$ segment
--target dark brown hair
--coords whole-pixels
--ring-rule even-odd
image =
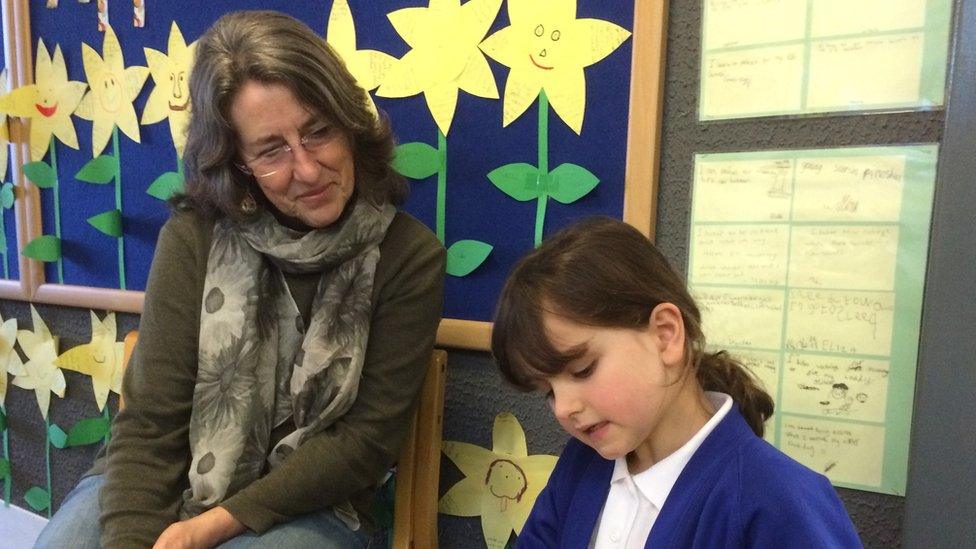
[[[238,169],[237,136],[228,113],[238,91],[248,81],[281,84],[291,90],[299,101],[313,112],[336,124],[348,136],[353,149],[356,195],[375,204],[401,204],[407,195],[406,182],[392,167],[394,141],[388,120],[371,112],[368,94],[358,85],[339,57],[324,40],[303,23],[287,15],[271,11],[244,11],[225,14],[198,40],[189,83],[191,111],[184,157],[186,172],[186,192],[173,200],[175,206],[193,208],[210,217],[228,216],[240,220],[249,216],[240,205],[248,192],[261,196],[252,177]]]
[[[533,377],[559,374],[570,361],[582,356],[586,349],[557,350],[548,339],[543,322],[544,314],[555,314],[582,325],[610,328],[641,329],[649,323],[651,311],[661,303],[673,303],[681,312],[686,334],[685,349],[686,360],[703,389],[730,394],[753,431],[762,436],[764,421],[773,414],[773,401],[749,371],[726,352],[706,353],[700,313],[683,280],[651,242],[634,228],[620,221],[608,218],[591,218],[563,230],[550,238],[516,264],[500,295],[492,335],[492,351],[502,373],[508,381],[525,390],[533,390]]]

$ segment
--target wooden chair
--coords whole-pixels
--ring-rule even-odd
[[[440,460],[442,437],[444,396],[446,376],[447,352],[435,349],[429,362],[418,408],[397,464],[395,483],[393,531],[393,549],[432,549],[437,547],[437,524]],[[124,340],[124,365],[127,365],[138,338],[138,331],[128,332]],[[120,394],[119,407],[123,407],[123,400]]]

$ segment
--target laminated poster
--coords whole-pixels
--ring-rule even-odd
[[[776,401],[776,412],[767,427],[767,439],[793,458],[830,478],[835,485],[904,496],[924,279],[938,146],[921,145],[711,154],[696,156],[688,272],[690,285],[702,311],[704,332],[711,347],[727,349],[750,367]]]
[[[943,106],[944,98],[952,1],[946,0],[703,0],[699,119],[707,120],[849,111],[922,109]]]

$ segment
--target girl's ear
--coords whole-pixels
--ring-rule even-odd
[[[656,341],[658,350],[665,365],[676,365],[684,363],[685,345],[685,329],[680,309],[674,304],[665,302],[658,305],[651,312],[648,328]]]

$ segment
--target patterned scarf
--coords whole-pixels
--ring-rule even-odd
[[[372,292],[380,244],[396,210],[390,204],[380,209],[358,200],[346,219],[325,228],[302,233],[283,227],[267,211],[257,220],[243,225],[224,219],[215,224],[206,275],[199,336],[198,369],[189,428],[192,461],[189,472],[190,488],[184,492],[180,517],[192,517],[216,505],[260,477],[266,462],[273,468],[307,438],[325,429],[350,408],[357,394],[369,332]],[[282,273],[321,273],[307,328],[285,283]],[[268,452],[271,431],[291,417],[298,428]]]

